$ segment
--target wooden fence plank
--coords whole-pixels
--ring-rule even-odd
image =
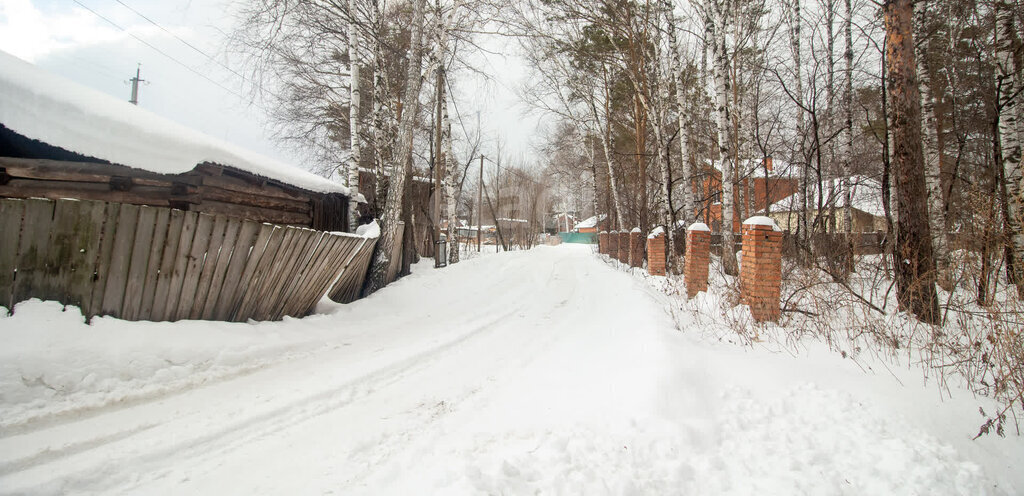
[[[185,212],[183,223],[170,284],[166,309],[162,320],[174,321],[178,319],[177,312],[183,290],[185,277],[188,269],[192,247],[200,218],[198,213],[192,212]]]
[[[208,320],[213,319],[217,302],[223,290],[223,286],[232,257],[236,250],[242,251],[238,246],[238,237],[245,222],[243,220],[226,218],[227,224],[223,241],[210,284],[208,295],[204,300],[204,304],[197,318]]]
[[[148,259],[148,265],[146,269],[146,276],[143,286],[141,304],[139,311],[139,318],[143,320],[154,320],[153,315],[154,300],[160,276],[165,251],[170,247],[172,249],[177,246],[170,246],[167,239],[170,222],[171,209],[159,208],[156,216],[153,237]]]
[[[324,233],[311,257],[303,271],[302,279],[295,289],[294,294],[281,310],[281,315],[287,315],[297,317],[302,316],[309,306],[311,300],[319,300],[320,295],[315,294],[322,282],[324,272],[328,265],[329,256],[334,252],[341,238],[330,234]]]
[[[108,278],[104,290],[102,303],[99,309],[101,314],[121,317],[130,264],[140,207],[136,205],[122,204],[120,210],[109,265],[107,269]]]
[[[205,257],[203,261],[200,277],[197,282],[195,297],[192,307],[189,311],[189,319],[197,320],[201,317],[203,309],[206,305],[217,264],[221,254],[221,248],[224,240],[229,219],[226,216],[215,216]]]
[[[63,202],[76,204],[73,214],[64,219],[64,213],[55,211],[55,217],[61,225],[55,227],[55,238],[58,232],[69,238],[70,244],[66,254],[55,261],[60,267],[57,284],[61,287],[61,300],[65,305],[78,306],[86,316],[87,304],[91,298],[94,286],[93,275],[94,264],[100,245],[106,207],[105,202],[59,200],[56,207],[59,211]],[[55,239],[53,245],[61,245],[63,241]]]
[[[354,260],[358,255],[362,248],[367,242],[366,238],[349,237],[347,236],[343,237],[339,236],[338,247],[330,256],[328,265],[324,269],[324,277],[321,281],[322,294],[329,291],[332,293],[345,284],[345,279],[350,279],[349,274],[349,268]],[[315,306],[315,301],[306,311],[311,311],[313,306]]]
[[[157,208],[143,206],[140,207],[134,240],[130,257],[130,262],[121,313],[121,318],[128,320],[139,320],[140,310],[142,305],[143,293],[156,224]]]
[[[239,306],[232,316],[232,321],[245,321],[250,318],[259,303],[258,299],[261,293],[261,289],[267,278],[267,274],[271,269],[282,244],[289,230],[280,226],[273,226],[265,248],[260,258],[253,263],[253,271],[247,282],[245,293],[239,301]],[[247,265],[246,272],[250,271]]]
[[[242,279],[248,260],[252,257],[258,258],[266,244],[267,238],[260,238],[261,228],[266,225],[250,221],[244,221],[233,250],[222,288],[218,295],[214,311],[211,318],[215,320],[228,320],[240,297],[244,294],[244,287]],[[260,245],[259,239],[262,239],[262,245]],[[266,235],[269,237],[269,228]]]
[[[174,316],[174,320],[181,320],[189,318],[197,293],[199,281],[203,267],[214,225],[214,216],[200,213],[196,227],[183,278],[181,293]]]
[[[0,233],[4,233],[0,237],[0,305],[13,312],[13,289],[17,265],[18,251],[22,225],[25,209],[25,200],[15,199],[2,199],[0,203]]]
[[[315,244],[323,234],[323,232],[306,228],[297,230],[295,246],[291,254],[285,259],[276,284],[271,290],[263,316],[267,320],[279,320],[281,311],[290,299],[295,296],[293,292],[296,284],[301,278],[301,274],[304,266],[309,260],[315,248]]]
[[[18,302],[34,297],[44,289],[48,277],[46,263],[46,259],[55,204],[51,201],[40,199],[30,199],[26,201],[24,219],[19,247],[19,256],[15,278],[13,301]]]
[[[358,253],[347,263],[344,271],[332,289],[330,297],[336,302],[349,303],[359,298],[366,276],[372,254],[377,242],[376,238],[368,240],[358,248]]]
[[[188,248],[183,252],[179,252],[186,236],[186,229],[190,235],[194,228],[186,228],[185,223],[186,217],[195,219],[195,214],[171,208],[165,242],[166,246],[161,257],[160,271],[154,296],[153,305],[149,318],[154,321],[168,320],[168,309],[176,305],[177,294],[172,295],[174,276],[179,253],[186,253]]]
[[[271,305],[283,280],[289,276],[284,270],[289,261],[294,261],[294,254],[301,241],[302,229],[289,227],[286,231],[284,240],[275,257],[271,267],[261,285],[259,295],[250,318],[259,321],[268,320]]]
[[[88,319],[101,313],[106,284],[109,278],[109,271],[118,222],[121,210],[121,204],[113,203],[105,203],[100,242],[93,264],[93,277],[94,281],[91,295],[88,305],[86,313]]]

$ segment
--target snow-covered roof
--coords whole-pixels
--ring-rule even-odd
[[[850,176],[851,190],[851,207],[877,217],[885,216],[882,198],[882,188],[880,182],[866,176],[857,175]],[[823,205],[828,206],[833,205],[837,208],[842,207],[841,188],[841,179],[837,178],[822,182],[824,186]],[[780,209],[795,211],[799,210],[799,194],[795,193],[773,204]],[[817,184],[811,183],[808,187],[808,202],[812,210],[816,208],[818,193]]]
[[[0,50],[0,124],[28,138],[83,155],[134,168],[162,174],[177,174],[191,171],[199,164],[208,162],[231,167],[297,187],[323,193],[349,193],[344,186],[284,163],[225,142],[166,119],[130,103],[86,87],[46,71]]]
[[[576,228],[592,228],[596,227],[599,221],[603,221],[607,218],[607,214],[602,214],[598,216],[593,216],[586,219],[577,224]]]

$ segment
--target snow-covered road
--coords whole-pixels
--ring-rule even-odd
[[[17,414],[0,429],[0,493],[203,494],[710,494],[1011,494],[1024,488],[1011,467],[1024,456],[1012,443],[1009,458],[990,455],[999,440],[967,441],[974,418],[958,424],[946,417],[911,423],[912,414],[934,405],[978,407],[969,401],[939,403],[930,389],[900,386],[892,377],[867,375],[850,362],[829,354],[806,357],[755,351],[702,339],[699,332],[680,332],[651,286],[598,260],[586,246],[560,246],[472,259],[440,271],[421,264],[416,273],[367,299],[304,319],[258,324],[134,324],[102,319],[92,326],[64,322],[64,333],[98,333],[57,358],[39,349],[37,360],[68,361],[77,355],[91,357],[59,377],[103,375],[106,388],[78,386],[40,401],[28,387],[0,377],[6,410]],[[15,316],[0,319],[0,336],[28,333],[41,322],[62,322],[51,310],[19,307]],[[28,382],[33,342],[21,340],[2,373]],[[208,350],[188,351],[206,332],[219,351],[203,359]],[[101,344],[120,335],[141,343],[127,348]],[[162,363],[140,378],[131,364],[147,361]],[[123,366],[112,372],[98,365],[104,355]],[[170,372],[191,359],[188,377]],[[36,381],[51,385],[45,370]],[[256,332],[276,344],[268,349]],[[948,427],[966,430],[941,435]]]

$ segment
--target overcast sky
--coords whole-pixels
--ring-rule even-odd
[[[280,148],[268,135],[264,110],[248,103],[241,78],[220,65],[236,66],[224,59],[223,45],[224,33],[231,31],[230,0],[0,0],[0,49],[62,76],[127,101],[130,96],[130,80],[140,63],[143,82],[138,105],[167,118],[225,140],[290,163],[301,164],[303,153]],[[510,53],[505,56],[489,55],[480,61],[481,70],[494,76],[489,82],[468,74],[457,85],[456,105],[471,133],[479,110],[485,137],[502,137],[510,154],[532,157],[538,117],[524,115],[524,108],[515,95],[523,69],[519,58]],[[502,39],[486,45],[501,48],[508,44]],[[455,123],[453,133],[459,140],[462,127]],[[181,41],[186,40],[204,53],[198,52]],[[159,27],[143,18],[140,13],[156,23]]]

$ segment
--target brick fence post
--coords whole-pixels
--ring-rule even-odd
[[[648,235],[647,242],[648,271],[650,275],[666,276],[666,237],[665,233],[661,228],[657,228]]]
[[[629,231],[622,230],[617,234],[618,240],[618,251],[616,257],[618,261],[625,264],[629,264]]]
[[[741,302],[750,306],[751,314],[756,322],[777,321],[781,313],[780,306],[781,286],[781,256],[782,234],[772,219],[761,216],[755,216],[744,221],[742,229]]]
[[[606,254],[608,251],[608,233],[605,231],[601,231],[598,236],[599,248],[599,254]]]
[[[605,254],[613,258],[617,258],[618,248],[618,240],[617,231],[612,231],[608,233],[607,246]]]
[[[642,232],[638,226],[629,233],[629,262],[631,267],[642,268],[645,256],[644,249],[645,247],[643,242]]]
[[[708,281],[708,271],[710,259],[710,249],[711,233],[709,227],[703,223],[692,223],[687,230],[685,259],[684,266],[684,277],[688,298],[693,298],[698,292],[707,291]]]

